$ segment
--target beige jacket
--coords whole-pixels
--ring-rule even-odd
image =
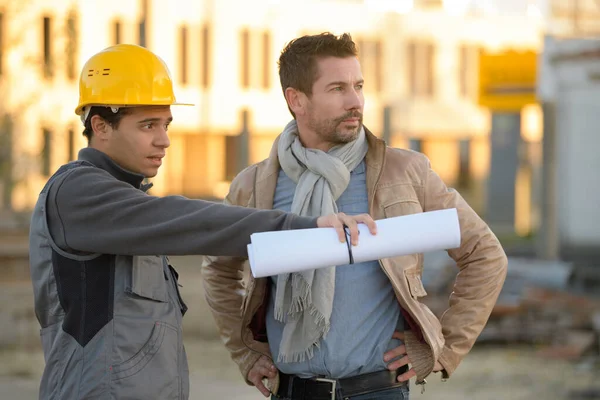
[[[422,154],[408,150],[393,149],[367,131],[369,149],[366,158],[368,199],[370,214],[375,220],[441,209],[457,208],[461,230],[461,247],[448,252],[458,265],[457,276],[447,309],[440,320],[419,299],[427,295],[421,280],[423,258],[421,254],[384,259],[380,260],[381,267],[390,279],[408,325],[405,340],[408,355],[417,374],[417,384],[425,384],[424,379],[432,372],[436,359],[444,368],[444,377],[450,376],[471,348],[486,323],[503,285],[507,268],[507,258],[498,240],[488,227],[456,191],[447,188],[440,178],[430,167],[428,159]],[[203,274],[206,297],[223,340],[248,383],[247,374],[261,354],[271,358],[266,336],[265,317],[269,287],[267,278],[253,279],[244,284],[243,279],[247,261],[239,258],[211,257],[204,262]],[[230,204],[265,209],[272,208],[279,167],[276,141],[269,158],[242,171],[233,181],[226,202]],[[277,377],[267,385],[275,394],[279,381]]]

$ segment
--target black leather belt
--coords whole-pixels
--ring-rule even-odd
[[[382,371],[346,378],[336,380],[323,378],[310,378],[306,379],[291,375],[280,373],[280,384],[277,396],[283,399],[300,400],[336,400],[336,391],[340,391],[343,398],[361,395],[387,389],[404,386],[408,384],[407,382],[398,382],[397,377],[407,371],[409,367],[405,366],[395,371]]]

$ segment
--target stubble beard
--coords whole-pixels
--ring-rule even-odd
[[[363,117],[361,112],[354,111],[332,120],[318,121],[311,119],[309,126],[322,140],[334,145],[341,145],[349,143],[357,139],[359,133],[363,126]],[[343,121],[350,118],[360,118],[356,126],[352,128],[348,128],[344,127]]]

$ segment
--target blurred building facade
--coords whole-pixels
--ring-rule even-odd
[[[366,85],[365,124],[378,135],[386,137],[392,146],[412,148],[426,153],[447,184],[460,188],[479,212],[484,212],[486,179],[488,175],[490,112],[477,105],[479,50],[491,51],[509,49],[538,51],[542,44],[543,19],[533,12],[505,14],[479,7],[451,7],[450,1],[387,1],[202,0],[177,0],[177,7],[166,0],[107,0],[99,3],[85,0],[22,1],[0,0],[0,141],[4,163],[0,164],[1,207],[22,210],[31,209],[43,184],[60,165],[77,157],[77,150],[86,145],[80,121],[73,112],[78,96],[78,77],[81,66],[94,53],[115,43],[136,43],[147,47],[162,57],[172,71],[178,100],[196,103],[196,107],[172,107],[175,119],[170,131],[172,144],[159,175],[153,181],[155,195],[181,194],[193,197],[221,198],[226,192],[230,181],[244,164],[256,162],[267,156],[274,138],[291,118],[280,89],[276,63],[280,51],[290,39],[303,34],[330,31],[335,33],[350,32],[358,43]],[[534,105],[523,110],[522,138],[535,149],[541,139],[540,110]],[[384,124],[384,110],[389,110],[389,124]]]
[[[600,37],[600,3],[596,0],[547,0],[546,9],[546,13],[548,17],[546,33],[553,36],[560,37],[582,38],[583,37]]]
[[[600,221],[598,206],[600,199],[600,189],[595,183],[595,173],[600,167],[598,126],[600,126],[600,34],[595,38],[561,38],[546,36],[538,86],[538,97],[543,104],[545,125],[544,168],[546,175],[544,190],[544,217],[540,239],[540,253],[549,258],[560,256],[588,263],[600,272],[600,232],[598,228]],[[600,274],[596,271],[596,280],[600,283]]]

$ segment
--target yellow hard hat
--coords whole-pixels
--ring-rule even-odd
[[[107,48],[91,57],[84,66],[81,73],[79,87],[79,104],[75,110],[76,114],[82,116],[84,107],[93,105],[120,107],[148,105],[194,105],[186,103],[177,103],[174,95],[172,78],[166,65],[162,59],[146,48],[131,44],[120,44]]]

